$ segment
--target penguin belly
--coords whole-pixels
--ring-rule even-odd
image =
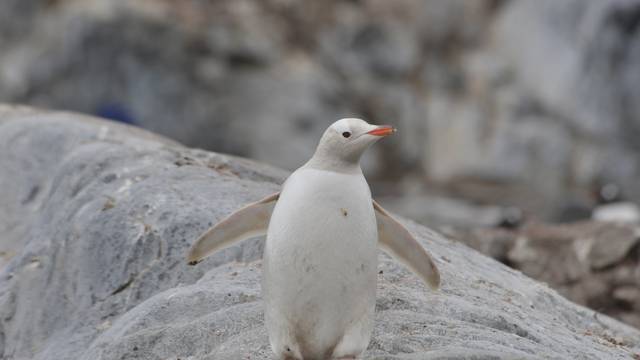
[[[367,348],[373,326],[377,272],[377,227],[369,188],[362,174],[345,174],[321,170],[302,168],[294,173],[285,184],[270,220],[263,260],[263,291],[265,302],[265,321],[273,351],[282,358],[301,359],[328,359],[333,357],[356,356]]]

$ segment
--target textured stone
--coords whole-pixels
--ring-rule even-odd
[[[78,115],[1,106],[0,117],[0,247],[13,250],[0,274],[0,353],[3,359],[269,359],[271,355],[263,322],[260,288],[260,240],[248,241],[221,252],[196,267],[188,267],[183,258],[188,245],[205,229],[239,206],[276,190],[286,174],[255,162],[186,148],[140,130]],[[376,359],[448,359],[539,358],[628,359],[640,350],[640,331],[567,301],[545,285],[415,223],[403,220],[411,232],[432,252],[442,273],[443,286],[439,292],[428,291],[417,278],[381,252],[375,331],[365,357]]]
[[[527,224],[519,229],[504,229],[486,228],[451,231],[447,233],[451,238],[464,243],[534,278],[545,282],[571,300],[615,317],[640,328],[640,318],[636,315],[639,309],[633,297],[640,289],[640,259],[638,231],[638,224],[602,222],[578,222],[570,224],[554,225],[535,223]]]

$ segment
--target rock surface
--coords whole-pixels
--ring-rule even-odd
[[[640,225],[632,223],[598,222],[594,221],[555,225],[532,223],[515,230],[482,228],[465,230],[458,229],[446,233],[450,236],[514,268],[535,279],[545,282],[571,300],[615,317],[640,329]]]
[[[258,238],[232,247],[193,267],[185,265],[184,251],[201,232],[239,206],[277,190],[286,173],[246,160],[187,148],[137,129],[73,114],[0,106],[0,243],[5,261],[0,274],[0,358],[14,359],[269,359],[271,355],[263,322],[259,283],[261,242]],[[553,290],[461,244],[449,240],[413,222],[403,221],[435,258],[442,272],[443,288],[437,292],[428,291],[419,280],[381,252],[375,332],[365,358],[382,359],[634,359],[640,351],[640,331],[567,301]],[[620,297],[634,295],[620,290]]]

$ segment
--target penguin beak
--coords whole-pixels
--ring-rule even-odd
[[[387,125],[381,125],[372,130],[367,132],[366,134],[377,136],[387,136],[393,134],[397,130],[391,126]]]

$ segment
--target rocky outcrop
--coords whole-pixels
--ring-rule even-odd
[[[205,229],[239,206],[276,190],[287,173],[251,161],[187,148],[140,130],[74,114],[1,106],[0,119],[0,245],[4,262],[0,276],[0,356],[4,359],[269,359],[271,355],[264,327],[259,287],[261,239],[256,239],[234,246],[191,268],[185,264],[184,253],[191,242]],[[553,290],[461,244],[450,240],[407,220],[402,221],[433,254],[442,274],[443,287],[437,292],[427,290],[418,279],[381,252],[376,325],[366,358],[387,359],[633,359],[640,351],[640,331],[568,301]]]
[[[451,231],[447,233],[452,238],[462,242],[514,268],[535,279],[545,282],[571,300],[624,321],[636,327],[640,327],[640,226],[632,223],[598,222],[578,222],[578,223],[555,225],[532,223],[516,230],[483,228]]]
[[[382,181],[410,176],[488,204],[498,200],[520,206],[544,218],[560,218],[567,208],[590,207],[590,189],[601,182],[618,182],[635,201],[640,200],[638,144],[640,110],[640,43],[638,33],[640,0],[444,1],[339,1],[305,2],[280,0],[215,2],[94,0],[86,1],[5,0],[0,5],[0,100],[61,108],[115,117],[164,134],[191,146],[248,156],[292,170],[312,153],[308,143],[315,141],[327,124],[340,117],[357,114],[377,123],[392,123],[401,129],[397,136],[374,150],[365,166]]]

